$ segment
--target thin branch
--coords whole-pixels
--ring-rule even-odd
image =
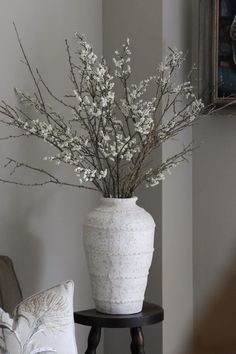
[[[67,38],[65,41],[67,54],[68,55],[68,59],[70,68],[70,70],[72,81],[76,90],[79,91],[79,86],[77,82],[74,70],[74,65],[72,61],[72,58],[69,45]]]
[[[98,190],[94,188],[67,182],[60,180],[56,177],[47,171],[43,169],[34,167],[29,165],[25,163],[19,162],[11,158],[7,158],[7,162],[4,166],[5,168],[13,164],[13,168],[9,175],[11,175],[15,174],[16,170],[22,167],[33,171],[46,176],[50,178],[49,179],[45,181],[41,182],[27,183],[9,180],[0,177],[0,181],[4,183],[14,184],[24,186],[43,186],[49,184],[63,185],[66,186],[79,188],[93,190]]]
[[[11,135],[3,137],[0,137],[0,141],[8,140],[11,139],[25,137],[29,138],[30,135],[25,133],[21,133],[23,134],[15,135]]]
[[[40,87],[39,86],[37,81],[30,63],[28,59],[23,46],[21,40],[19,33],[16,26],[14,22],[13,23],[13,24],[16,34],[18,42],[22,52],[24,58],[30,73],[36,87],[41,101],[41,103],[44,108],[45,112],[48,122],[50,122],[50,120],[45,106],[43,97],[41,91]]]
[[[61,99],[60,99],[56,96],[45,82],[38,70],[37,68],[36,70],[37,74],[40,80],[40,81],[47,91],[50,96],[56,101],[60,103],[66,107],[68,108],[75,109],[75,106],[71,105],[67,103]]]

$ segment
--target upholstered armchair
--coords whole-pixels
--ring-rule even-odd
[[[5,311],[9,313],[12,313],[15,307],[18,303],[22,301],[22,293],[20,287],[14,268],[13,264],[10,258],[6,256],[0,256],[0,307]]]

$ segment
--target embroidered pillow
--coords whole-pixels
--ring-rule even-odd
[[[16,307],[12,318],[0,308],[0,354],[40,354],[44,353],[71,354],[77,354],[75,335],[73,312],[73,301],[74,283],[71,281],[67,281],[50,289],[43,291],[32,296],[23,301]]]

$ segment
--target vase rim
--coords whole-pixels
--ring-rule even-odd
[[[138,197],[136,196],[132,196],[134,197],[124,198],[118,197],[120,198],[114,197],[101,197],[102,199],[107,200],[132,200],[136,199],[137,201]]]

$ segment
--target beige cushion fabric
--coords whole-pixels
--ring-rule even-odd
[[[22,301],[22,295],[20,287],[16,276],[12,262],[7,256],[0,256],[0,307],[4,309],[4,311],[9,312],[7,313],[12,313],[15,307],[18,303]]]

